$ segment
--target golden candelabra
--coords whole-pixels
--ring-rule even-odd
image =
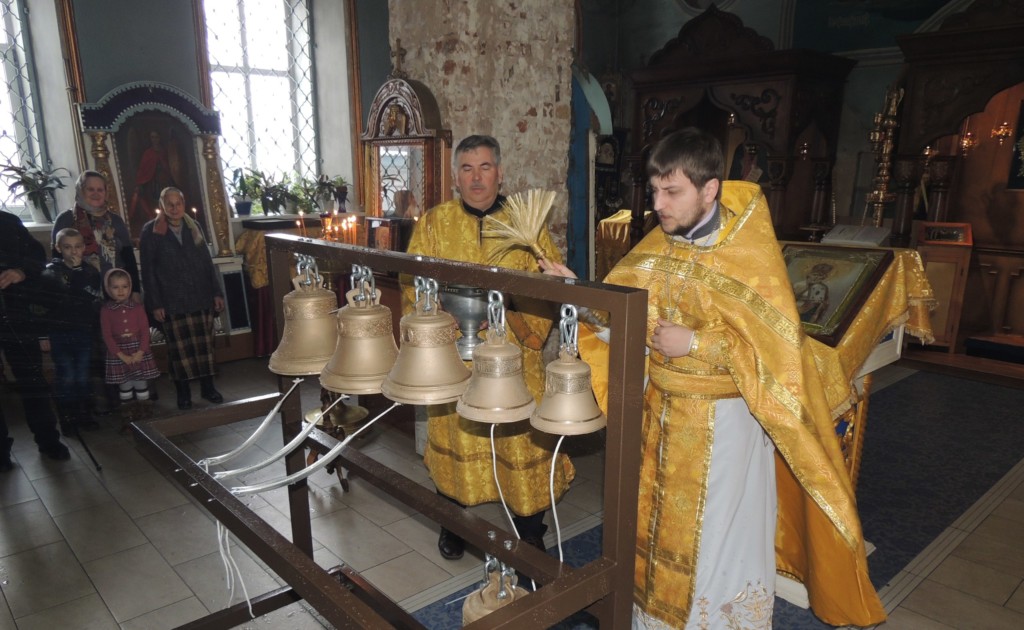
[[[904,89],[891,86],[887,89],[884,109],[874,115],[874,126],[870,133],[869,138],[876,161],[876,174],[873,180],[874,188],[868,196],[868,201],[872,206],[873,226],[882,227],[885,204],[893,202],[895,195],[889,189],[892,165],[892,154],[894,147],[895,133],[898,126],[897,117],[898,108],[904,94]]]

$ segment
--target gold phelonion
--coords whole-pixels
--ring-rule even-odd
[[[540,238],[550,210],[556,196],[556,192],[537,189],[531,189],[524,196],[521,192],[510,196],[505,201],[504,208],[508,217],[508,224],[489,216],[485,220],[484,237],[501,239],[491,254],[491,259],[495,260],[510,250],[517,248],[526,248],[538,259],[546,259],[546,254],[540,244]]]

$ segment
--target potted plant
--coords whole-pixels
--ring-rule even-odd
[[[291,192],[297,200],[298,209],[303,213],[310,214],[317,212],[319,207],[316,201],[316,181],[300,175],[296,175],[291,185]]]
[[[321,175],[315,184],[314,195],[316,202],[322,213],[328,213],[334,210],[334,204],[336,203],[339,211],[343,212],[344,210],[348,192],[348,183],[343,176],[339,176],[331,177],[327,175]]]
[[[277,214],[281,212],[281,208],[291,202],[297,201],[297,197],[290,191],[290,179],[286,176],[278,180],[271,178],[267,178],[261,197],[261,201],[263,208],[265,214]]]
[[[233,197],[236,213],[240,216],[250,215],[253,201],[262,196],[266,178],[261,172],[253,169],[236,168],[233,172],[232,183]]]
[[[56,206],[55,191],[65,188],[64,180],[72,175],[69,170],[62,167],[47,169],[28,161],[25,165],[14,165],[9,163],[2,169],[2,174],[10,180],[9,189],[14,195],[15,199],[25,197],[28,201],[33,212],[33,220],[37,222],[49,222],[53,220],[49,210],[49,200]]]

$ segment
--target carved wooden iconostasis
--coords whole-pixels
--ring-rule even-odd
[[[111,209],[123,217],[136,244],[143,224],[154,217],[159,191],[166,186],[176,186],[184,192],[187,209],[205,228],[217,256],[231,256],[226,198],[217,147],[220,130],[219,115],[178,89],[165,84],[140,82],[125,85],[115,89],[96,102],[79,104],[84,142],[87,149],[89,167],[103,173],[108,179],[108,200]]]
[[[906,84],[894,173],[896,196],[893,244],[909,244],[920,231],[912,226],[915,220],[970,224],[973,234],[973,249],[959,317],[959,333],[947,341],[951,352],[986,355],[984,345],[1024,348],[1024,175],[1020,175],[1022,113],[1024,106],[1024,1],[978,0],[962,13],[950,16],[937,32],[909,35],[898,39],[907,61]]]
[[[727,176],[761,183],[768,199],[776,232],[780,239],[807,239],[808,233],[819,234],[827,216],[831,191],[831,173],[835,158],[844,82],[855,61],[810,50],[775,50],[769,39],[744,26],[738,17],[711,6],[702,14],[686,23],[675,38],[652,56],[648,66],[633,73],[635,112],[628,160],[634,183],[632,207],[635,225],[639,225],[646,207],[643,165],[649,149],[663,135],[691,124],[711,131],[721,140],[727,159]]]

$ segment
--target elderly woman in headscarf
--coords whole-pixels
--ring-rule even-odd
[[[87,170],[80,174],[75,184],[76,196],[76,207],[64,211],[55,219],[50,241],[55,246],[57,233],[64,228],[74,228],[82,234],[85,245],[83,261],[92,265],[102,274],[113,268],[122,268],[129,273],[134,289],[132,296],[132,303],[141,304],[139,274],[130,233],[126,224],[120,216],[107,209],[107,181],[102,172]]]
[[[167,344],[170,374],[177,387],[177,403],[180,410],[192,407],[189,380],[200,379],[201,397],[216,404],[224,400],[214,386],[214,315],[224,309],[224,301],[218,274],[210,254],[201,226],[186,213],[183,193],[178,188],[166,187],[160,194],[159,202],[161,213],[143,226],[140,238],[140,251],[146,304],[154,319],[162,325]]]

